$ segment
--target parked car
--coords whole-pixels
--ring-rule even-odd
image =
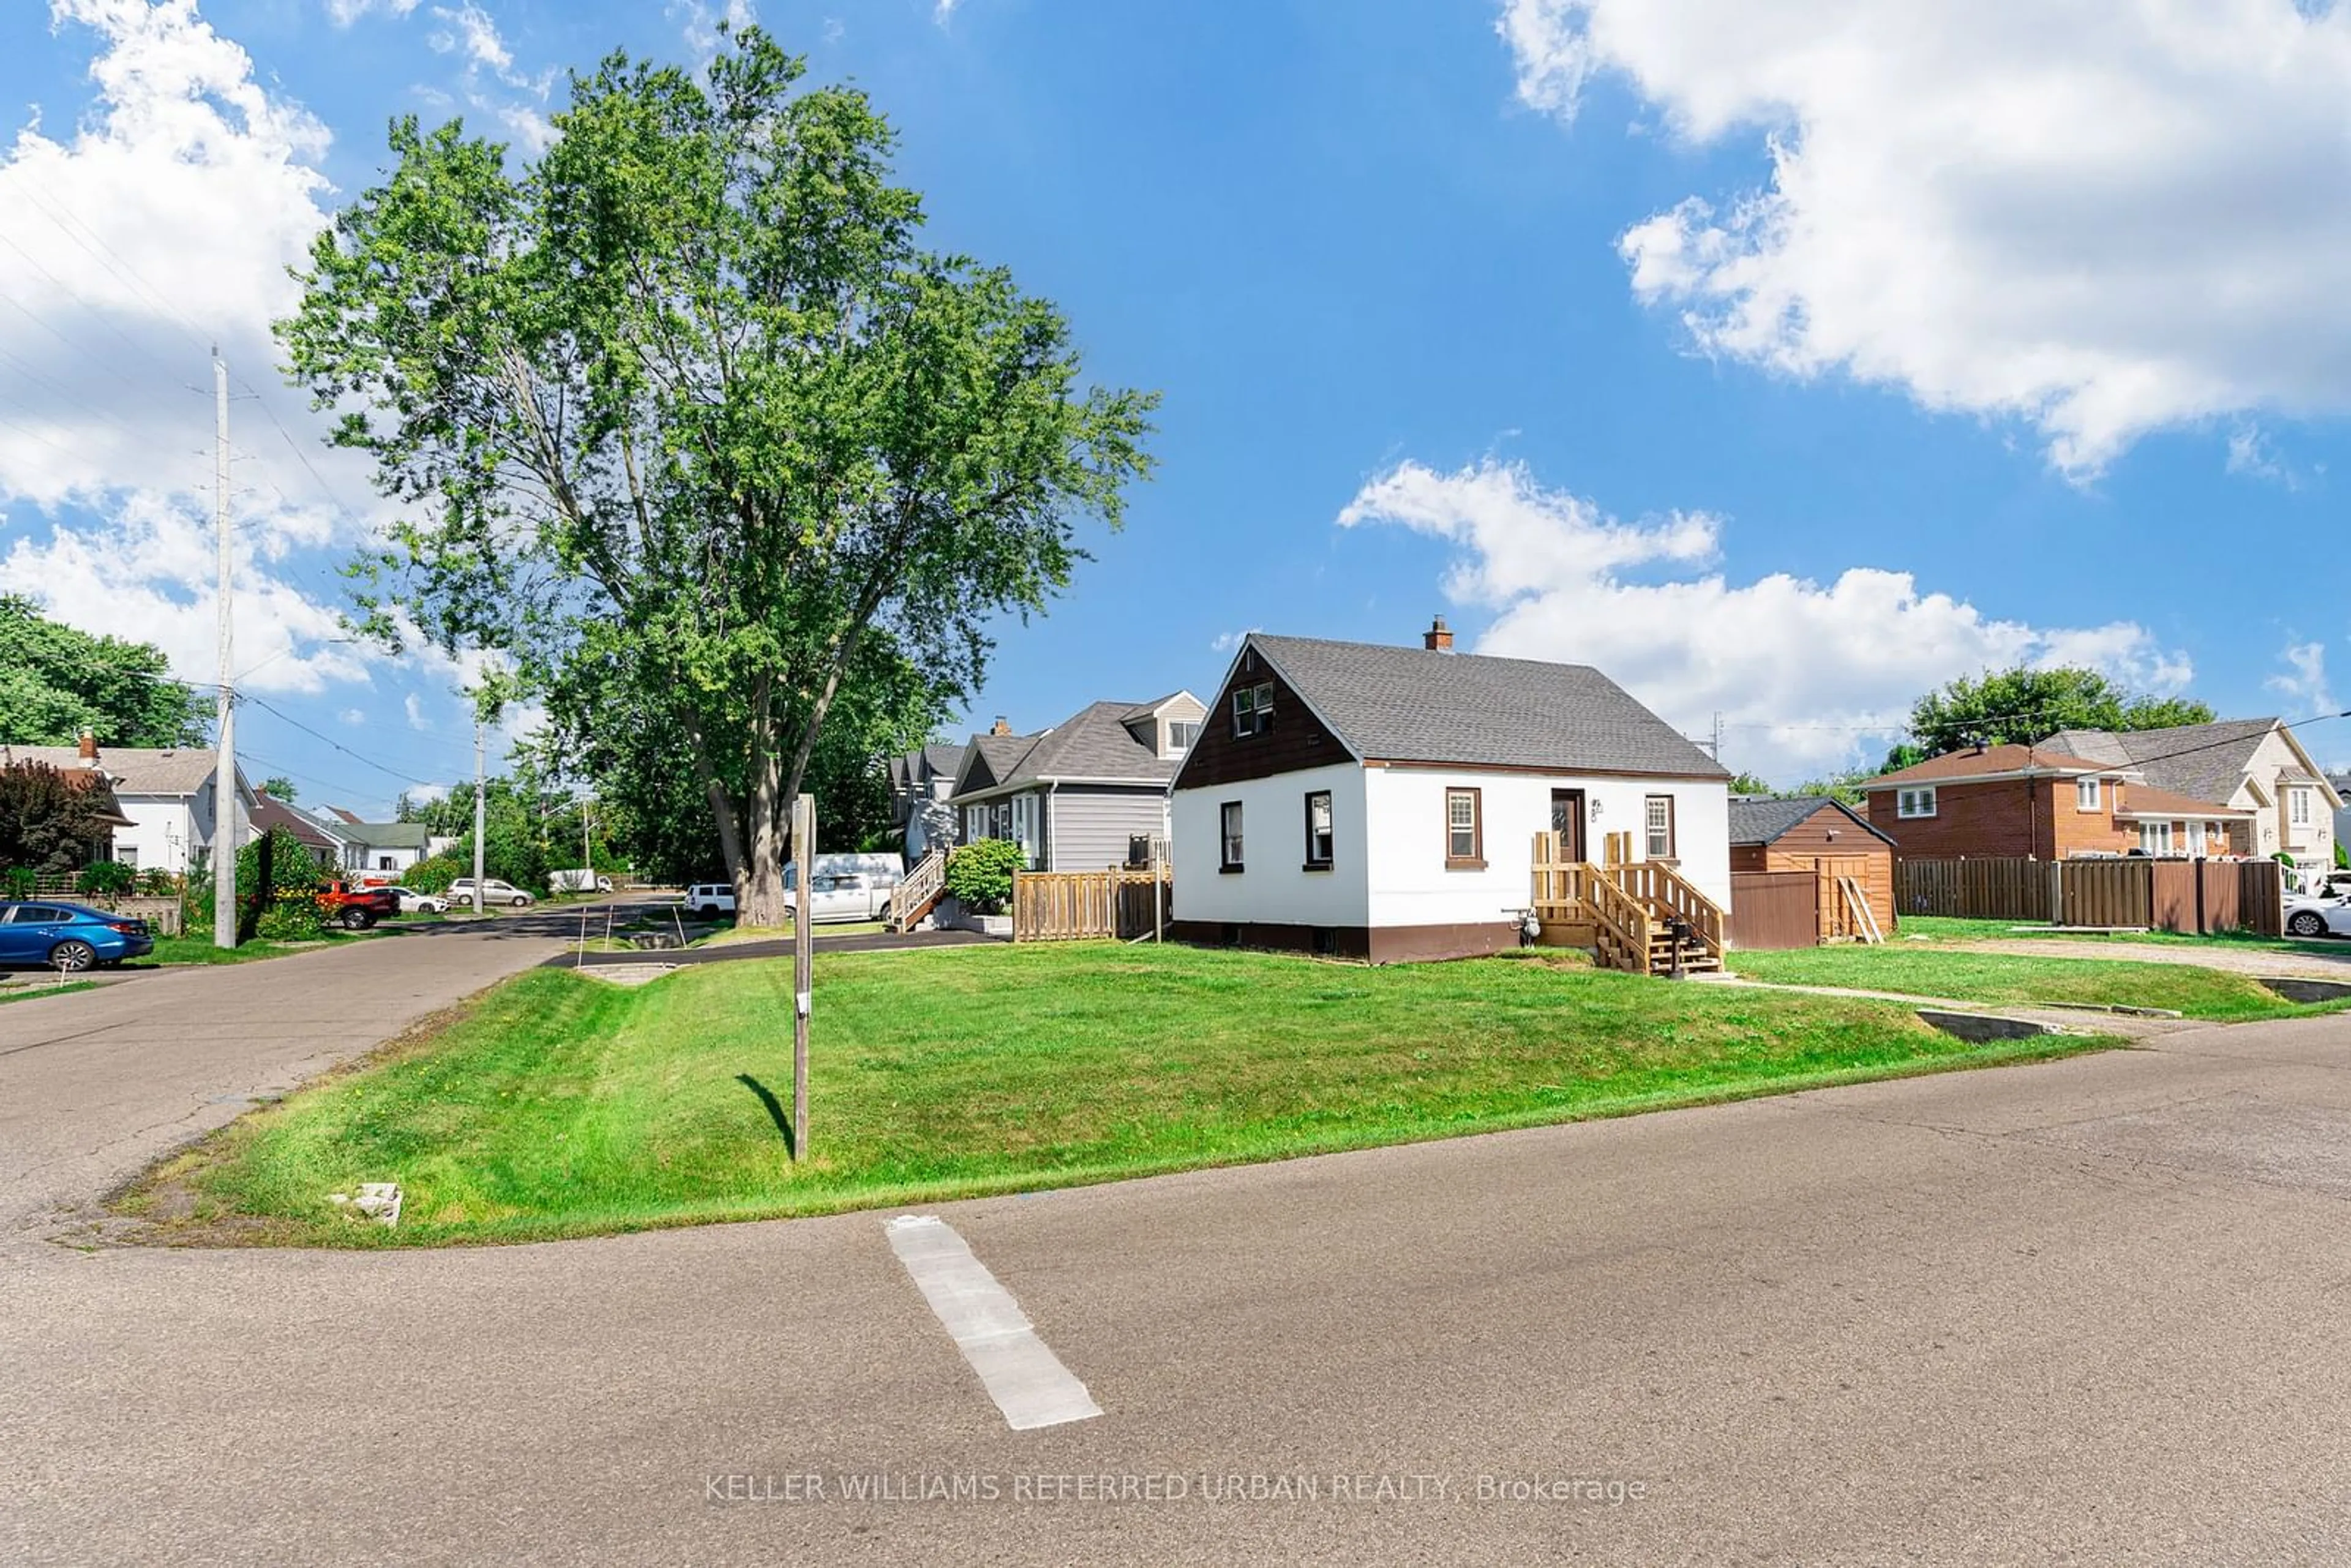
[[[403,886],[395,885],[386,889],[397,898],[400,912],[404,914],[422,913],[445,914],[450,906],[448,899],[443,896],[424,893]]]
[[[685,908],[699,919],[715,920],[721,915],[733,915],[737,908],[733,885],[726,883],[705,883],[689,886],[683,900]]]
[[[400,903],[390,887],[356,887],[342,882],[328,882],[316,895],[323,918],[351,930],[370,930],[378,920],[396,915],[401,910]]]
[[[0,965],[37,965],[71,974],[150,954],[154,945],[148,925],[142,920],[75,904],[43,902],[0,903]]]
[[[2330,894],[2288,894],[2283,901],[2285,931],[2295,936],[2351,936],[2351,899]]]
[[[810,878],[810,920],[813,924],[886,920],[890,913],[895,883],[861,871],[833,873],[813,872]],[[798,890],[786,892],[785,903],[798,914]]]
[[[517,908],[527,907],[534,902],[534,895],[501,879],[486,878],[481,883],[484,904],[507,904]],[[446,895],[453,906],[468,907],[473,904],[474,878],[465,877],[452,881]]]

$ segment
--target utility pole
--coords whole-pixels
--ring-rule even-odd
[[[484,886],[485,868],[486,789],[485,728],[482,721],[477,717],[475,728],[475,751],[476,769],[473,834],[473,908],[476,916],[484,914],[486,898]]]
[[[792,1138],[791,1155],[795,1163],[807,1158],[810,1145],[808,1092],[809,1043],[812,995],[812,906],[811,880],[815,828],[814,797],[804,792],[794,799],[791,821],[792,852],[796,867],[797,890],[794,907],[794,964],[795,982]]]
[[[214,941],[216,948],[232,949],[237,946],[236,866],[236,768],[234,734],[232,554],[229,513],[229,394],[227,371],[215,344],[212,354],[215,395],[215,515],[217,543],[217,615],[218,677],[214,840],[212,864],[214,884]]]

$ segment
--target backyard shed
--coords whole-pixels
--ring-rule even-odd
[[[1773,799],[1734,799],[1729,804],[1729,852],[1733,890],[1730,937],[1734,946],[1750,948],[1801,946],[1866,937],[1871,921],[1884,934],[1896,926],[1894,842],[1850,808],[1829,796]]]

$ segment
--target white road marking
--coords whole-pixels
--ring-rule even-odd
[[[1013,1429],[1026,1430],[1094,1417],[1103,1414],[1085,1387],[1040,1341],[1016,1301],[952,1228],[932,1216],[905,1216],[889,1220],[886,1228],[893,1249]]]

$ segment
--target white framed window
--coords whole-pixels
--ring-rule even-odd
[[[1645,800],[1645,821],[1646,857],[1653,860],[1672,860],[1676,854],[1674,798],[1668,795],[1650,795]]]
[[[1332,799],[1331,790],[1308,792],[1304,797],[1305,819],[1305,864],[1308,869],[1328,870],[1333,860]]]
[[[1453,868],[1481,869],[1484,863],[1482,853],[1482,809],[1481,791],[1472,787],[1446,790],[1447,832],[1447,864]]]
[[[2307,826],[2311,821],[2310,792],[2307,789],[2296,787],[2288,791],[2290,821],[2294,826]]]
[[[2148,855],[2168,855],[2173,852],[2173,823],[2167,821],[2147,821],[2140,824],[2140,847]]]
[[[139,848],[134,844],[125,843],[119,841],[114,844],[113,858],[119,862],[134,869],[139,866]]]
[[[1029,867],[1035,870],[1039,864],[1040,815],[1040,799],[1032,795],[1024,795],[1014,798],[1012,814],[1012,838],[1019,846]]]
[[[2101,782],[2096,777],[2086,777],[2076,779],[2076,798],[2077,811],[2094,812],[2099,810],[2101,803]]]
[[[1167,756],[1181,757],[1186,755],[1196,740],[1201,725],[1196,721],[1172,721],[1167,725],[1168,741]]]
[[[1237,688],[1232,695],[1233,734],[1237,738],[1268,732],[1271,729],[1274,704],[1274,694],[1271,683],[1259,683],[1253,685]]]
[[[1934,786],[1901,788],[1897,792],[1897,817],[1903,819],[1930,818],[1937,815],[1937,792]]]
[[[1238,801],[1227,801],[1220,806],[1221,851],[1220,871],[1238,872],[1243,869],[1243,803]]]

